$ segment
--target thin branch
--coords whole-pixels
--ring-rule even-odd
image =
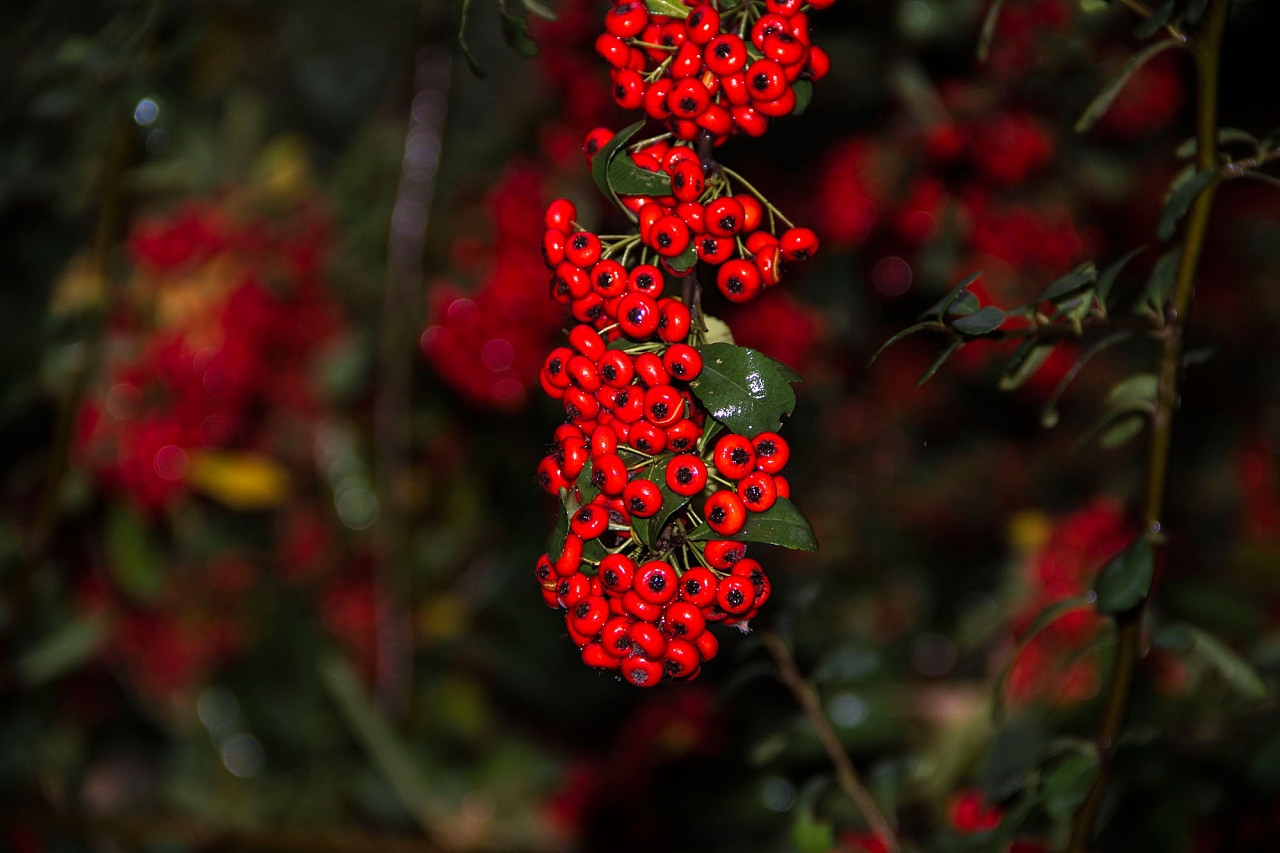
[[[375,476],[380,512],[375,534],[377,560],[376,581],[377,695],[383,711],[398,717],[406,713],[411,694],[413,641],[409,568],[410,548],[406,479],[410,458],[410,400],[412,389],[412,342],[417,320],[414,309],[421,283],[421,265],[429,210],[439,158],[449,75],[448,58],[434,51],[426,50],[419,54],[401,173],[392,210],[378,358],[379,362],[374,418]]]
[[[1173,413],[1177,402],[1183,338],[1200,258],[1204,247],[1213,203],[1220,177],[1210,182],[1196,198],[1187,219],[1181,255],[1168,314],[1169,321],[1163,336],[1157,378],[1157,390],[1148,449],[1146,498],[1144,510],[1145,534],[1154,549],[1164,544],[1163,522],[1172,434]],[[1091,841],[1097,815],[1113,770],[1116,745],[1122,733],[1139,654],[1145,599],[1136,606],[1115,616],[1118,632],[1116,662],[1111,673],[1098,739],[1101,770],[1075,817],[1068,847],[1069,853],[1085,853]],[[1194,48],[1197,87],[1196,108],[1197,168],[1202,171],[1217,168],[1216,140],[1218,133],[1218,93],[1221,50],[1230,0],[1212,0],[1203,31]]]
[[[1154,11],[1138,0],[1119,0],[1117,1],[1144,19],[1150,19],[1155,14]],[[1180,42],[1185,43],[1189,42],[1188,36],[1171,23],[1167,23],[1163,27],[1169,35]]]
[[[807,717],[835,769],[840,787],[858,808],[872,832],[892,851],[900,850],[900,843],[889,821],[863,783],[822,708],[815,688],[801,676],[789,646],[776,632],[768,631],[763,634],[763,641],[778,666],[782,680],[791,691]]]

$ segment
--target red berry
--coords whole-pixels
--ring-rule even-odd
[[[632,447],[646,454],[655,455],[662,452],[667,446],[667,434],[663,428],[647,420],[643,420],[635,423],[629,431],[628,442]]]
[[[697,350],[687,344],[677,343],[667,349],[663,355],[662,362],[668,373],[675,379],[686,381],[696,378],[702,370],[702,359]]]
[[[704,219],[708,233],[720,237],[733,237],[741,230],[744,212],[740,203],[733,196],[725,196],[716,199],[705,206]]]
[[[662,622],[663,631],[668,637],[692,640],[704,631],[706,627],[706,622],[699,605],[686,600],[680,600],[668,604]],[[680,586],[683,591],[683,575]]]
[[[671,215],[665,215],[656,221],[651,228],[648,243],[660,257],[670,258],[680,255],[688,246],[690,237],[687,225],[678,217]]]
[[[752,512],[764,512],[773,506],[777,499],[777,491],[771,475],[761,471],[754,471],[738,482],[737,492],[745,507]]]
[[[705,544],[704,554],[708,563],[715,569],[731,569],[733,565],[745,556],[746,550],[745,543],[722,540],[710,540]]]
[[[746,510],[742,501],[735,493],[729,490],[720,490],[710,496],[704,506],[704,517],[708,526],[716,533],[723,536],[732,536],[741,531],[746,521]]]
[[[716,603],[727,615],[742,615],[751,609],[755,598],[754,588],[748,579],[733,574],[720,580],[717,586]]]
[[[592,478],[592,483],[606,495],[614,496],[623,494],[627,483],[627,471],[625,463],[615,452],[610,451],[596,456],[593,461]],[[601,435],[612,436],[612,442],[616,448],[616,434],[609,428],[600,428],[593,434],[592,445],[596,443],[596,436]]]
[[[717,580],[711,571],[701,566],[697,566],[684,573],[679,580],[679,598],[697,608],[706,607],[714,601],[717,584]]]
[[[635,375],[648,387],[653,387],[670,384],[670,378],[663,364],[663,360],[653,353],[643,353],[634,359]]]
[[[719,439],[715,446],[713,457],[714,464],[718,472],[729,479],[738,480],[755,470],[756,462],[756,452],[751,440],[739,434],[726,434]]]
[[[675,493],[684,496],[691,496],[701,491],[706,484],[708,475],[705,463],[702,459],[691,454],[682,454],[674,457],[667,464],[665,476],[667,486]]]
[[[628,483],[623,490],[623,499],[632,515],[641,518],[647,518],[657,513],[662,504],[662,496],[660,488],[650,480],[639,478]]]
[[[611,554],[604,557],[599,564],[598,575],[605,589],[612,593],[621,594],[632,588],[635,571],[635,564],[630,558],[620,554]]]
[[[771,474],[775,474],[782,470],[789,460],[789,444],[779,435],[772,432],[765,432],[757,435],[752,441],[756,457],[756,469]]]
[[[634,685],[644,687],[654,686],[661,681],[663,674],[662,664],[639,655],[627,658],[621,666],[624,677]]]
[[[685,19],[685,26],[688,40],[696,44],[703,45],[713,40],[720,31],[720,15],[713,5],[702,3],[694,7]]]
[[[602,507],[596,504],[583,505],[574,515],[570,523],[570,528],[573,534],[585,540],[597,538],[608,528],[608,512]]]
[[[656,624],[642,621],[632,624],[628,631],[628,637],[633,649],[640,654],[652,659],[659,659],[664,655],[667,649],[667,639]]]
[[[742,259],[736,259],[723,263],[717,272],[717,287],[725,297],[734,302],[745,302],[755,297],[762,288],[760,272],[753,262]]]
[[[571,230],[573,224],[577,218],[577,212],[575,204],[567,199],[560,198],[555,200],[549,205],[545,214],[545,224],[548,230],[554,229],[566,233]]]
[[[649,296],[639,293],[629,293],[620,301],[617,321],[622,332],[633,339],[642,340],[649,338],[658,330],[659,314],[656,302]]]
[[[645,294],[655,297],[663,291],[664,280],[661,272],[658,268],[648,264],[640,264],[633,268],[628,278],[628,291]]]
[[[597,363],[597,372],[604,384],[614,388],[621,388],[629,386],[634,375],[633,359],[622,350],[606,350]]]

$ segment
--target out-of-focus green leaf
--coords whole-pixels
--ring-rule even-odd
[[[1137,39],[1142,40],[1149,38],[1169,23],[1172,18],[1175,8],[1175,0],[1168,0],[1152,10],[1152,14],[1139,24],[1134,33]]]
[[[1013,354],[1006,365],[998,384],[1000,389],[1006,391],[1015,390],[1027,381],[1043,364],[1054,350],[1055,344],[1041,342],[1033,338],[1023,342]]]
[[[136,602],[143,603],[155,602],[163,590],[166,578],[162,555],[149,529],[138,514],[122,504],[114,504],[108,509],[106,521],[106,549],[109,572],[116,584],[125,595]]]
[[[1005,723],[998,729],[989,749],[987,760],[979,776],[979,786],[993,799],[1005,799],[1023,789],[1029,775],[1039,763],[1041,751],[1046,742],[1043,730],[1028,718],[1018,717]]]
[[[1132,250],[1121,258],[1110,265],[1099,275],[1095,288],[1095,292],[1099,303],[1105,312],[1111,290],[1120,273],[1126,265],[1147,248],[1145,245]]]
[[[1131,609],[1139,604],[1149,592],[1154,573],[1154,553],[1150,543],[1146,538],[1140,538],[1111,560],[1100,572],[1096,585],[1098,611],[1104,614],[1114,615]]]
[[[107,628],[106,620],[98,615],[81,618],[76,618],[62,625],[18,658],[16,668],[21,681],[28,686],[36,686],[53,680],[80,667],[97,652]]]
[[[1089,105],[1076,123],[1074,128],[1077,133],[1085,133],[1105,114],[1136,71],[1157,55],[1169,49],[1182,46],[1180,42],[1172,39],[1164,39],[1148,46],[1130,58],[1117,76],[1108,83]]]
[[[958,338],[952,341],[926,370],[917,381],[916,386],[919,387],[929,380],[942,366],[965,342],[963,338]]]
[[[1168,240],[1173,236],[1179,219],[1186,213],[1196,196],[1214,180],[1218,170],[1209,169],[1184,175],[1174,183],[1167,197],[1158,223],[1157,234],[1160,240]]]
[[[1084,287],[1097,280],[1098,275],[1096,267],[1092,262],[1085,262],[1069,273],[1056,280],[1046,287],[1033,301],[1037,303],[1046,301],[1053,302]]]
[[[796,103],[791,114],[795,115],[801,115],[806,111],[811,102],[813,95],[813,83],[807,80],[799,80],[791,85],[796,96]]]
[[[1188,626],[1192,637],[1190,652],[1198,657],[1218,674],[1228,686],[1244,698],[1256,701],[1261,701],[1267,698],[1268,692],[1266,685],[1251,664],[1213,635],[1195,626]]]
[[[1058,763],[1045,779],[1044,790],[1044,806],[1047,813],[1057,821],[1064,822],[1069,820],[1084,801],[1100,770],[1100,766],[1096,756],[1082,753],[1073,753]]]
[[[977,47],[977,57],[980,63],[987,60],[1004,0],[993,0],[984,18]]]
[[[920,321],[930,317],[940,323],[944,321],[945,316],[951,311],[953,305],[974,281],[982,275],[980,270],[969,275],[958,283],[941,299],[920,315]]]
[[[896,333],[881,345],[873,355],[869,363],[872,366],[878,358],[889,346],[906,337],[919,331],[927,329],[943,330],[946,328],[942,324],[934,321],[927,321],[918,323]]]
[[[951,327],[955,330],[967,335],[978,336],[986,334],[999,328],[1007,318],[1007,313],[999,307],[989,305],[981,308],[969,315],[960,317],[951,322]]]

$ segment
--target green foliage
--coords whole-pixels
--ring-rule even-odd
[[[703,370],[699,377],[690,383],[690,388],[714,418],[735,433],[749,437],[780,429],[783,419],[794,411],[796,398],[788,375],[796,375],[788,368],[785,376],[775,361],[754,350],[725,343],[711,343],[697,348],[703,360]]]
[[[1143,601],[1149,593],[1154,573],[1154,554],[1150,542],[1145,538],[1140,538],[1106,564],[1096,582],[1097,605],[1099,612],[1109,615],[1114,615],[1131,610]]]

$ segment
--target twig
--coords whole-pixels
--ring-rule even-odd
[[[1136,14],[1145,19],[1151,18],[1155,13],[1139,0],[1118,0],[1121,4],[1128,8]],[[1175,39],[1185,44],[1188,42],[1188,36],[1171,23],[1166,23],[1163,28]]]
[[[783,681],[793,694],[812,726],[835,769],[840,787],[859,809],[872,832],[893,851],[898,851],[900,843],[889,821],[863,783],[822,708],[816,691],[801,675],[788,645],[776,632],[768,631],[763,634],[763,642],[775,660]]]
[[[1171,444],[1173,413],[1176,406],[1183,339],[1199,261],[1202,254],[1219,177],[1212,180],[1196,198],[1187,219],[1181,255],[1168,313],[1169,321],[1163,336],[1157,378],[1157,389],[1148,450],[1146,497],[1144,510],[1145,534],[1154,549],[1165,541],[1162,528]],[[1139,651],[1145,599],[1136,606],[1115,616],[1118,632],[1116,662],[1111,674],[1098,739],[1101,770],[1074,819],[1068,850],[1072,853],[1085,853],[1091,841],[1094,824],[1113,769],[1116,744],[1123,731]],[[1193,48],[1197,78],[1196,113],[1197,168],[1202,171],[1217,168],[1218,92],[1221,49],[1230,0],[1212,0],[1203,32]]]
[[[374,418],[375,477],[380,513],[375,532],[377,563],[376,577],[377,697],[384,712],[401,717],[407,710],[411,693],[413,640],[409,567],[410,551],[405,473],[409,470],[409,416],[412,387],[412,337],[416,327],[416,297],[421,283],[421,266],[429,208],[437,171],[450,67],[447,56],[425,49],[418,57],[401,174],[393,206],[388,244],[387,276],[382,309],[378,375]]]

